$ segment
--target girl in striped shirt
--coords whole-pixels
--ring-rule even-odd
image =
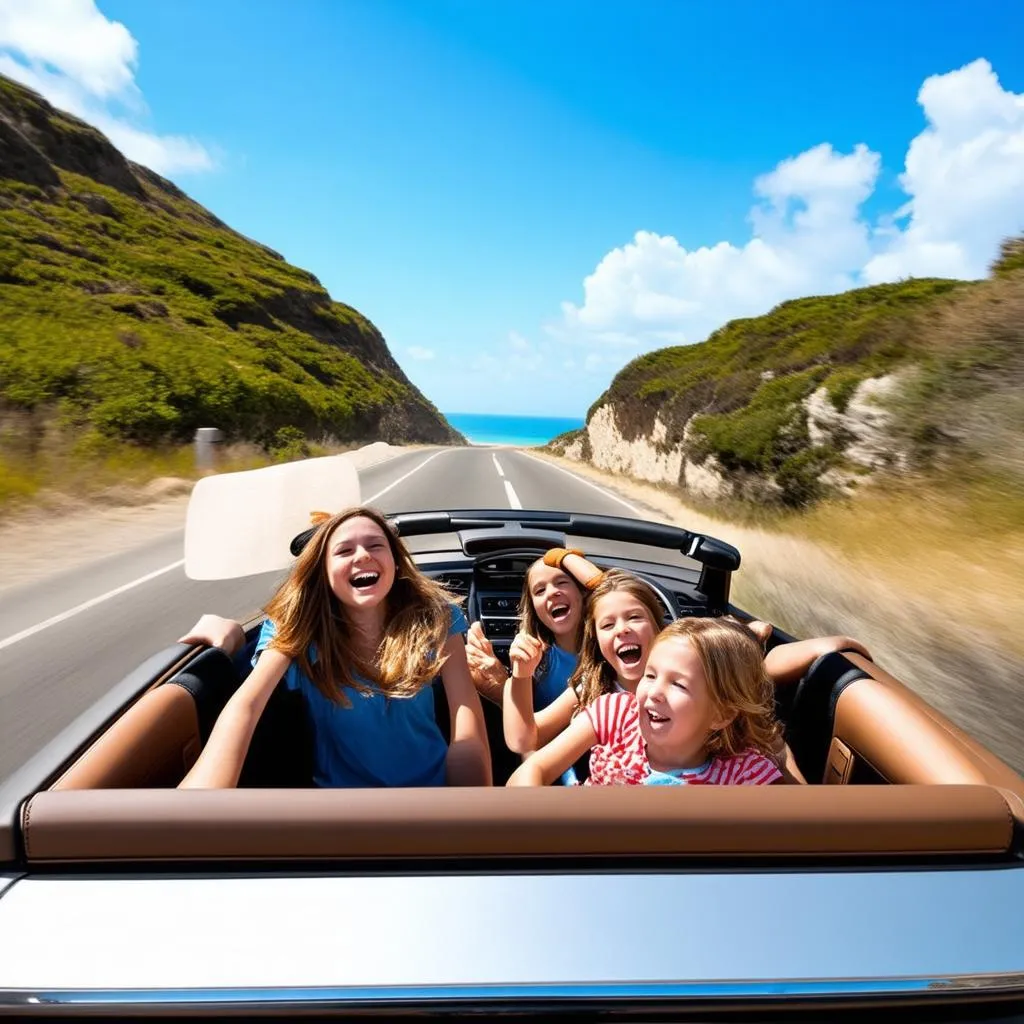
[[[779,730],[773,715],[773,688],[765,669],[762,649],[750,631],[740,625],[720,619],[691,618],[679,620],[664,628],[654,641],[635,692],[605,692],[588,704],[563,733],[529,757],[510,779],[509,786],[546,785],[590,749],[590,785],[773,784],[785,781],[773,755],[779,748]]]

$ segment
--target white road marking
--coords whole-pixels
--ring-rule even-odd
[[[642,518],[648,518],[649,514],[641,510],[627,501],[599,486],[563,468],[524,452],[532,459],[569,476],[576,481],[591,487],[607,497],[626,507],[636,515]]]
[[[363,499],[361,503],[365,505],[371,504],[386,493],[415,473],[437,456],[444,453],[446,449],[442,449],[429,456],[422,462],[416,466],[411,470],[369,498]]]
[[[507,479],[503,481],[509,503],[512,509],[522,509],[522,505],[510,482]]]
[[[75,607],[19,632],[0,641],[0,649],[10,646],[43,630],[66,620],[105,601],[184,565],[184,560],[182,559],[80,604]]]
[[[492,453],[492,458],[496,469],[500,477],[504,477],[505,475],[496,455]]]

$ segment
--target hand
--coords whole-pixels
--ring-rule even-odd
[[[213,614],[204,614],[192,628],[177,642],[189,644],[204,644],[222,649],[230,655],[237,653],[245,643],[244,631],[239,623]]]
[[[495,654],[491,643],[484,633],[482,624],[478,620],[469,627],[466,643],[466,658],[475,683],[488,682],[496,685],[503,686],[507,673],[502,663]]]
[[[538,639],[524,632],[518,632],[511,645],[509,653],[512,667],[512,677],[517,679],[532,678],[546,649],[546,645]]]

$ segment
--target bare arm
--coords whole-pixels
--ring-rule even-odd
[[[535,749],[537,745],[537,730],[533,708],[533,678],[545,650],[544,644],[538,639],[522,631],[517,633],[510,646],[511,674],[504,686],[503,699],[503,731],[506,744],[512,751],[523,754]]]
[[[253,671],[230,699],[218,717],[210,737],[195,764],[177,788],[231,788],[236,786],[258,721],[274,689],[290,665],[290,659],[279,651],[268,649],[263,651]]]
[[[446,660],[440,672],[450,712],[451,736],[446,764],[447,784],[457,786],[492,786],[492,776],[490,755],[480,698],[474,686],[467,661],[466,647],[461,635],[448,636],[444,649]]]
[[[245,643],[245,636],[241,625],[236,621],[209,613],[203,615],[198,621],[179,641],[180,643],[201,644],[221,648],[230,655],[237,653]]]
[[[817,657],[827,653],[848,649],[870,658],[870,653],[864,645],[850,637],[837,635],[792,642],[778,645],[765,656],[765,669],[770,678],[777,684],[788,684],[797,682]]]
[[[580,714],[552,741],[528,757],[505,784],[510,787],[550,785],[557,779],[597,742],[597,736],[588,715]]]
[[[545,564],[558,566],[571,576],[584,588],[597,577],[602,576],[602,570],[583,555],[563,549],[552,549],[544,558]]]
[[[503,724],[506,743],[510,750],[525,755],[547,744],[569,725],[578,702],[573,690],[566,688],[552,704],[535,713],[532,709],[532,679],[529,686],[519,683],[510,678],[505,687],[505,702],[503,712]]]

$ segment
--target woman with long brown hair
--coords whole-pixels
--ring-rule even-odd
[[[343,787],[464,785],[490,785],[490,761],[479,698],[469,675],[464,642],[467,620],[449,592],[420,571],[385,518],[376,510],[356,507],[330,517],[321,523],[295,562],[292,571],[265,609],[268,615],[257,644],[253,671],[229,700],[197,762],[181,784],[181,788],[219,788],[236,786],[258,718],[279,681],[301,694],[313,737],[314,784]],[[440,674],[450,710],[451,740],[447,745],[435,720],[431,682]]]

